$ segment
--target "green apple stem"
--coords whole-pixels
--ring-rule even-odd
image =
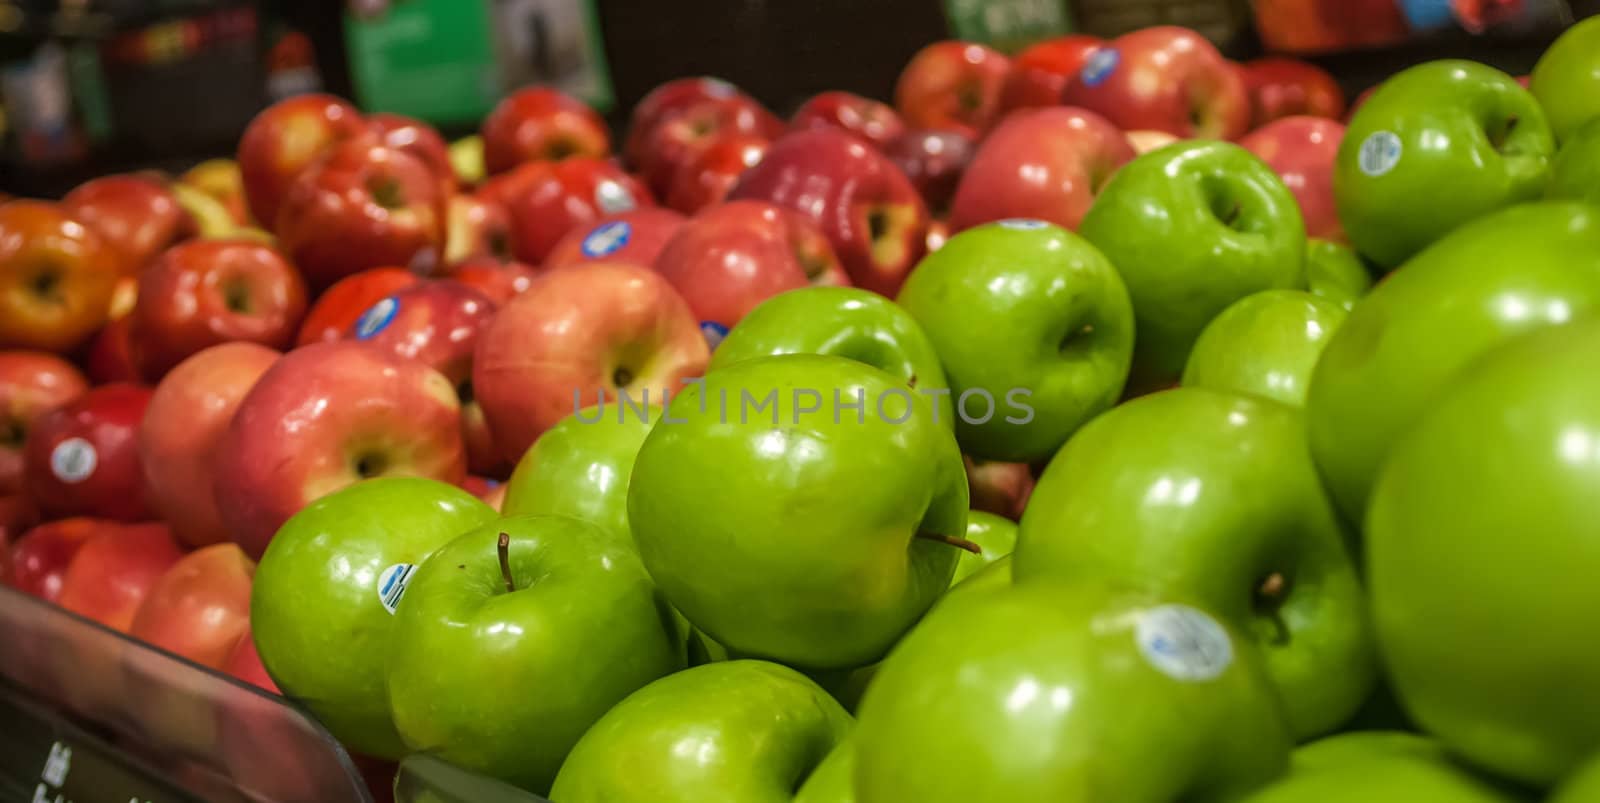
[[[1255,605],[1258,612],[1267,619],[1272,629],[1273,643],[1281,645],[1289,642],[1289,630],[1287,624],[1283,621],[1281,608],[1285,600],[1288,589],[1288,580],[1281,572],[1273,572],[1262,580],[1255,592]]]
[[[508,593],[513,593],[517,591],[509,562],[509,553],[510,535],[506,532],[500,532],[497,549],[500,567]]]
[[[982,548],[976,543],[960,537],[919,531],[915,537],[939,542],[950,545],[974,554],[982,554]]]

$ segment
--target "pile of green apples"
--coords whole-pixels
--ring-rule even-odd
[[[1309,242],[1293,196],[1266,164],[1230,142],[1181,141],[1143,154],[1113,175],[1076,231],[1019,219],[966,229],[920,263],[894,300],[853,288],[800,288],[765,301],[725,335],[706,373],[659,406],[591,406],[544,433],[517,466],[500,513],[459,489],[422,479],[376,478],[323,498],[296,515],[271,541],[255,577],[251,622],[271,677],[355,751],[393,759],[419,750],[563,803],[1212,803],[1600,801],[1600,205],[1600,20],[1571,28],[1541,60],[1529,88],[1470,61],[1424,63],[1385,82],[1355,114],[1337,161],[1334,192],[1351,247]],[[1019,523],[970,510],[963,456],[1034,464],[1040,480]]]

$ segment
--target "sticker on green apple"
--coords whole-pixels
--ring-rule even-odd
[[[1135,635],[1140,652],[1152,667],[1174,679],[1187,682],[1205,682],[1219,677],[1233,662],[1233,650],[1230,637],[1220,624],[1208,614],[1186,605],[1168,604],[1149,610],[1141,616]]]
[[[396,612],[399,602],[404,594],[409,581],[416,569],[416,565],[408,563],[397,563],[386,568],[379,576],[377,584],[377,591],[383,607],[392,615]]]
[[[1358,164],[1362,172],[1369,176],[1378,177],[1390,172],[1400,160],[1403,149],[1399,136],[1393,132],[1380,130],[1371,134],[1363,141],[1359,151]]]

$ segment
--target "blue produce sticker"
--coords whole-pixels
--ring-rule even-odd
[[[379,576],[377,584],[377,590],[381,604],[390,614],[394,614],[410,580],[415,571],[416,565],[407,563],[398,563],[387,567]]]
[[[1085,86],[1095,87],[1101,84],[1112,75],[1120,63],[1120,52],[1114,48],[1106,47],[1097,50],[1087,59],[1080,73],[1080,79]]]
[[[1003,228],[1022,231],[1032,231],[1046,228],[1049,224],[1042,220],[1023,218],[1014,218],[998,221],[997,225]]]
[[[1157,670],[1179,681],[1202,682],[1213,680],[1222,674],[1234,660],[1231,639],[1225,629],[1205,612],[1180,604],[1168,604],[1145,611],[1137,622],[1135,637],[1139,649],[1148,664]]]
[[[355,324],[354,333],[357,340],[365,341],[374,337],[380,333],[393,321],[399,309],[399,303],[397,297],[391,296],[379,301],[362,314]]]
[[[706,321],[700,324],[701,331],[707,342],[709,347],[713,351],[721,344],[729,332],[729,328],[716,322]]]
[[[609,256],[624,247],[631,239],[632,226],[627,221],[613,221],[599,225],[588,234],[581,243],[580,249],[584,256],[593,259]]]
[[[1377,131],[1368,136],[1361,144],[1358,155],[1358,165],[1361,171],[1369,176],[1378,177],[1390,172],[1400,160],[1403,149],[1402,142],[1397,134],[1389,131]]]

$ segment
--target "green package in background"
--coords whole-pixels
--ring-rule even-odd
[[[962,40],[986,44],[1004,52],[1013,53],[1036,41],[1069,33],[1073,30],[1066,0],[944,0],[946,20],[954,37]]]
[[[604,112],[615,103],[592,0],[397,0],[370,2],[346,13],[346,39],[357,100],[364,109],[410,115],[439,125],[476,124],[508,91],[534,83],[554,86],[585,101]]]

